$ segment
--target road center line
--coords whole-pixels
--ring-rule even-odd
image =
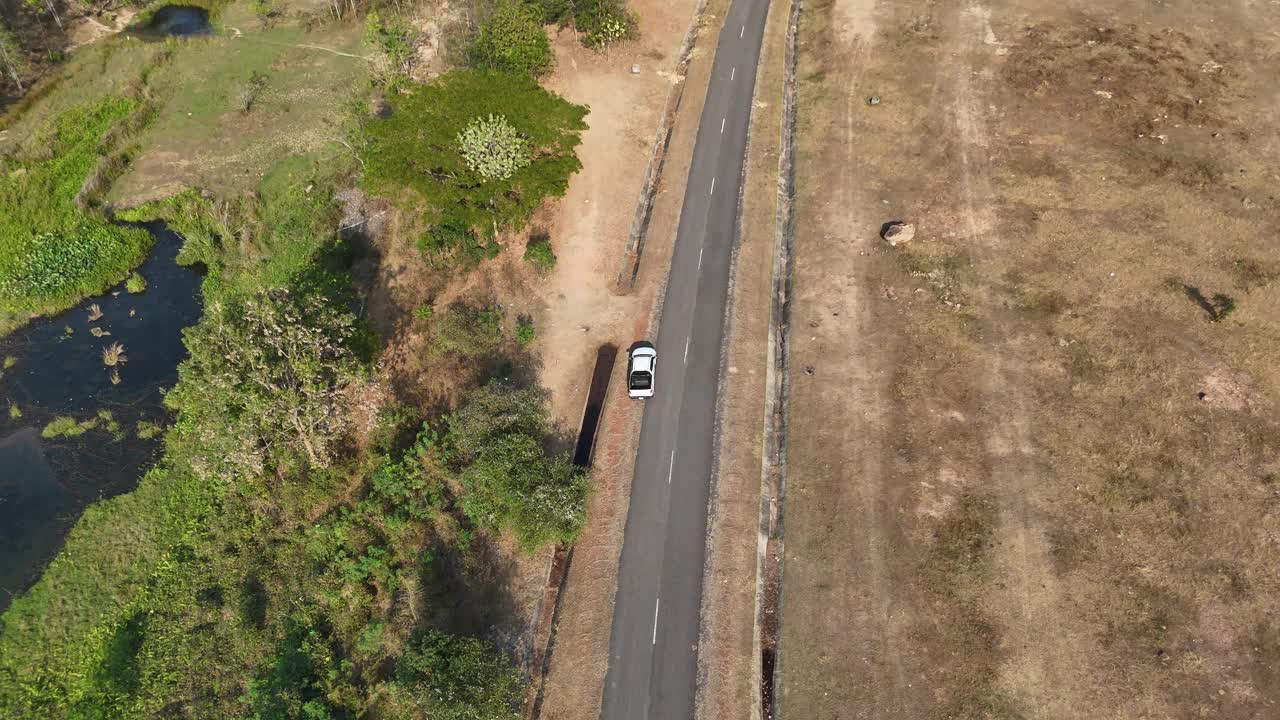
[[[735,67],[731,69],[731,81],[735,78],[736,74],[736,65]]]
[[[715,178],[714,176],[711,182],[710,194],[714,194],[715,182]]]
[[[668,480],[668,484],[670,484],[672,479],[674,462],[674,450],[672,450],[669,466]]]
[[[722,122],[720,130],[721,133],[725,132],[724,131],[726,119],[722,117]]]
[[[740,34],[739,37],[742,38],[745,32],[745,25],[743,25],[740,30]]]
[[[690,339],[692,338],[687,338],[685,347],[683,360],[686,365],[687,361],[688,352],[690,344]]]
[[[653,633],[651,643],[652,644],[656,645],[656,633],[660,602],[660,597],[655,598],[655,606],[653,628]]]

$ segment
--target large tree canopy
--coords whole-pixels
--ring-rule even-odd
[[[318,295],[299,297],[285,290],[259,291],[242,300],[210,306],[204,321],[185,332],[191,357],[179,367],[181,381],[165,401],[185,411],[177,429],[182,435],[195,438],[198,451],[192,458],[193,469],[206,478],[227,478],[257,475],[288,458],[301,457],[314,467],[326,467],[331,459],[331,447],[345,425],[338,394],[358,373],[360,365],[350,347],[355,331],[355,317],[338,309]]]
[[[540,87],[532,78],[487,70],[453,71],[396,99],[390,118],[371,120],[366,128],[364,185],[372,192],[403,199],[408,188],[410,205],[424,206],[432,226],[490,237],[505,229],[520,229],[543,200],[565,194],[570,176],[582,167],[575,153],[588,109],[570,103]],[[529,161],[506,177],[491,179],[469,166],[457,139],[475,119],[502,115],[526,145]]]

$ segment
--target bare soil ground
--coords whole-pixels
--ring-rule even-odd
[[[1280,205],[1277,194],[1280,7],[1268,3],[986,2],[808,0],[802,22],[796,255],[787,536],[781,656],[783,718],[1262,718],[1280,715],[1280,486],[1277,354],[1280,350]],[[876,236],[883,222],[899,218],[916,223],[916,239],[892,249]]]

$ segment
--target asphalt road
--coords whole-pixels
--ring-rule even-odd
[[[699,622],[719,371],[731,252],[736,239],[739,197],[756,73],[769,0],[734,0],[724,20],[689,173],[657,339],[656,396],[647,400],[624,539],[602,712],[603,720],[681,720],[693,717]]]

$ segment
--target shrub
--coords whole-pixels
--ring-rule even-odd
[[[614,0],[589,0],[578,9],[575,18],[575,26],[581,34],[582,44],[599,52],[606,52],[613,43],[635,36],[638,23],[634,15],[626,11],[621,2]]]
[[[542,273],[550,272],[558,260],[551,247],[549,238],[542,236],[529,239],[523,258]]]
[[[510,660],[499,653],[494,647],[479,639],[446,634],[435,630],[428,630],[412,640],[396,663],[397,682],[411,691],[428,717],[434,720],[515,720],[520,717],[517,709],[523,694],[523,686],[519,671]]]
[[[505,435],[520,434],[541,437],[551,431],[543,392],[536,388],[517,388],[507,382],[493,381],[468,394],[462,407],[449,418],[448,442],[462,463],[474,462],[482,448]]]
[[[406,83],[415,58],[415,32],[412,26],[402,18],[394,16],[384,18],[379,12],[373,11],[367,15],[364,39],[375,51],[373,66],[374,73],[380,83],[392,89],[396,89]]]
[[[9,418],[13,420],[21,419],[22,415],[22,411],[17,403],[11,401],[9,405]]]
[[[509,73],[537,77],[552,71],[555,61],[543,23],[543,15],[538,8],[521,0],[501,0],[489,19],[482,24],[479,32],[468,48],[466,57],[472,66],[494,69]]]
[[[567,453],[547,453],[541,445],[551,429],[544,393],[536,388],[518,389],[506,383],[494,381],[469,395],[462,408],[450,419],[447,443],[461,471],[459,479],[465,490],[458,503],[466,514],[479,526],[512,530],[525,548],[534,548],[549,542],[573,542],[584,523],[588,480],[585,472],[571,464]]]
[[[441,353],[471,356],[478,356],[492,354],[500,348],[503,339],[501,327],[501,314],[494,308],[487,307],[477,308],[460,304],[456,304],[434,321],[431,330],[433,348]]]
[[[542,449],[539,439],[520,433],[513,433],[481,448],[476,461],[462,472],[460,480],[466,491],[460,501],[461,509],[480,526],[512,530],[523,547],[532,550],[549,542],[570,543],[575,540],[584,522],[587,481],[585,473],[572,465],[567,453],[550,455]]]
[[[536,330],[534,322],[532,318],[527,316],[521,316],[517,321],[515,336],[517,343],[523,348],[531,344],[536,338]]]

